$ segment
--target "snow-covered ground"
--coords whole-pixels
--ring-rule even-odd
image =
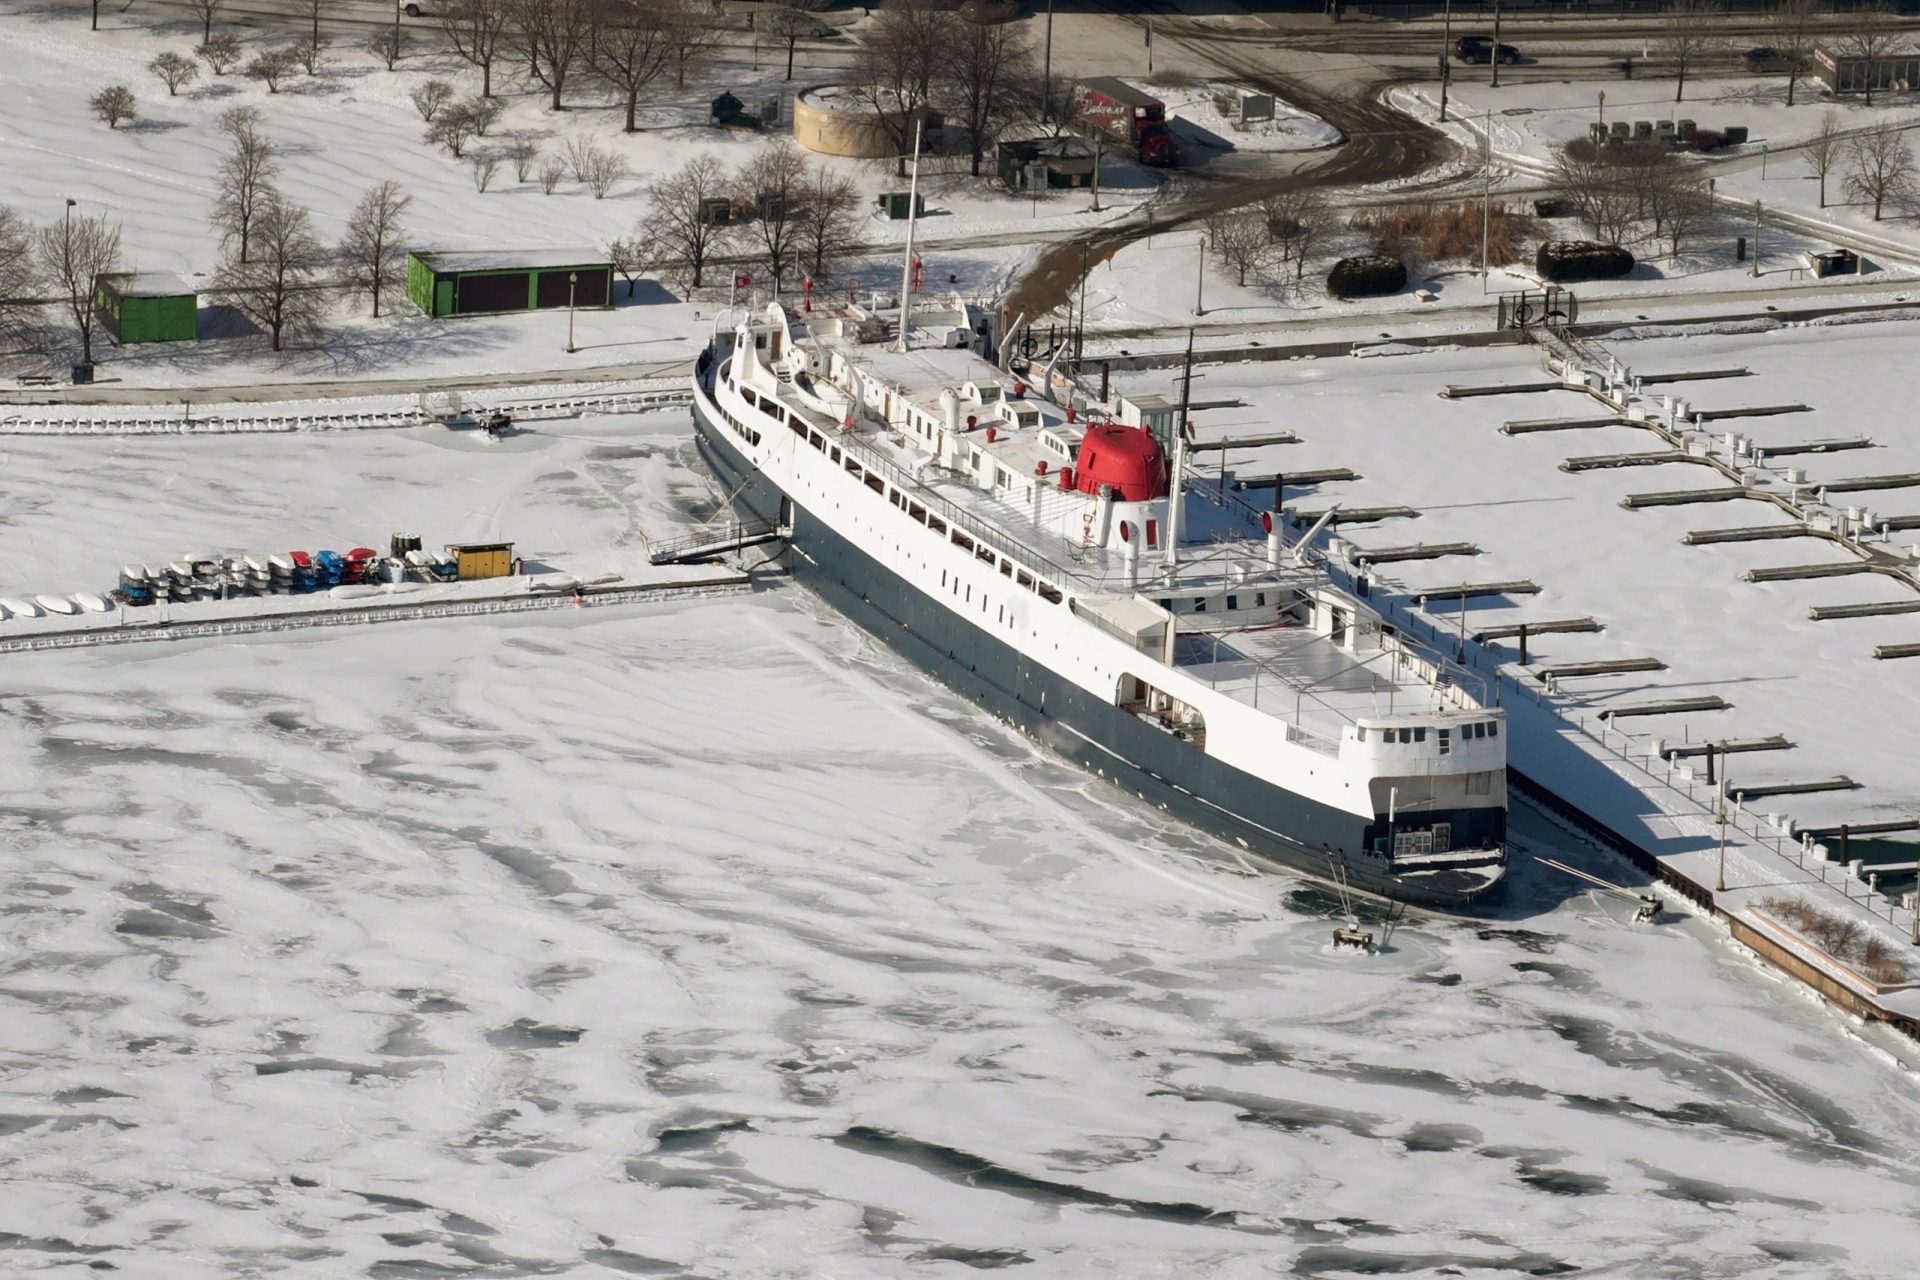
[[[1603,122],[1693,119],[1704,130],[1742,124],[1750,130],[1747,144],[1689,159],[1715,177],[1718,196],[1809,218],[1841,237],[1882,237],[1912,248],[1920,245],[1920,223],[1902,202],[1889,202],[1881,222],[1873,222],[1870,205],[1849,198],[1844,185],[1852,164],[1842,150],[1826,180],[1826,208],[1820,206],[1820,185],[1800,148],[1820,130],[1825,113],[1835,111],[1843,134],[1850,138],[1883,127],[1910,129],[1920,122],[1920,93],[1877,94],[1870,108],[1860,96],[1822,97],[1817,81],[1803,80],[1793,107],[1788,107],[1783,76],[1714,78],[1689,84],[1685,101],[1675,103],[1672,80],[1633,81],[1605,80],[1507,84],[1495,90],[1482,83],[1456,82],[1450,93],[1449,114],[1475,132],[1490,129],[1496,152],[1540,173],[1559,147],[1571,139],[1585,137],[1591,123]],[[1436,90],[1402,88],[1395,98],[1429,120],[1438,115]]]
[[[0,674],[0,778],[8,872],[0,884],[1,1242],[19,1274],[198,1277],[585,1274],[956,1276],[1026,1262],[1046,1276],[1622,1272],[1895,1275],[1909,1260],[1920,1107],[1893,1057],[1694,921],[1647,928],[1524,860],[1490,922],[1411,921],[1371,960],[1331,955],[1327,897],[1285,876],[1245,877],[1217,848],[1019,739],[901,664],[801,591],[782,590],[705,605],[401,625],[371,632],[11,657]],[[678,415],[599,420],[507,449],[456,450],[430,433],[248,440],[35,441],[9,447],[10,547],[26,544],[56,577],[118,562],[124,543],[273,545],[340,528],[495,531],[579,560],[695,517],[705,503]],[[1616,875],[1621,871],[1523,810],[1516,838]]]
[[[706,127],[708,101],[723,87],[752,104],[783,90],[779,69],[723,63],[691,77],[683,91],[666,76],[652,91],[637,134],[621,133],[621,112],[589,85],[568,93],[573,109],[556,116],[542,95],[495,78],[508,107],[496,127],[468,150],[501,159],[487,193],[478,193],[470,165],[427,143],[409,93],[431,77],[453,81],[462,94],[478,93],[478,76],[449,53],[424,46],[390,73],[356,45],[342,38],[316,76],[297,75],[275,94],[237,72],[201,78],[172,98],[145,66],[161,50],[191,51],[200,30],[182,14],[108,9],[98,33],[87,32],[85,10],[0,10],[0,62],[9,67],[8,127],[0,132],[0,200],[40,223],[61,217],[70,198],[84,215],[103,214],[123,225],[123,263],[133,269],[178,272],[205,289],[220,255],[208,218],[223,139],[214,121],[236,105],[259,108],[280,156],[279,189],[312,212],[320,239],[337,242],[356,199],[374,182],[393,179],[413,201],[405,219],[408,247],[436,249],[595,247],[637,232],[647,185],[701,152],[738,167],[770,140]],[[402,373],[539,372],[685,356],[690,335],[704,332],[734,268],[712,269],[721,294],[685,300],[652,282],[617,286],[618,310],[577,314],[576,354],[565,354],[565,318],[554,314],[432,320],[420,316],[397,290],[385,299],[390,315],[374,322],[359,301],[337,307],[325,343],[273,356],[263,335],[229,336],[232,318],[203,304],[203,341],[119,348],[99,338],[100,376],[134,386],[213,386]],[[1103,172],[1102,212],[1085,196],[1062,193],[1037,202],[1002,194],[961,173],[923,174],[927,211],[917,233],[929,285],[994,293],[1048,240],[1124,216],[1159,193],[1159,176],[1117,161]],[[600,201],[570,175],[550,197],[533,176],[518,181],[503,149],[516,131],[532,135],[545,158],[560,155],[569,138],[589,137],[626,160],[629,173]],[[865,285],[894,288],[905,227],[870,210],[863,230],[876,255],[847,272]],[[139,101],[140,119],[114,131],[94,119],[85,102],[100,87],[129,84]],[[812,157],[851,176],[865,198],[901,184],[883,165]],[[249,34],[249,51],[291,38],[290,29]],[[39,372],[62,363],[58,360],[0,365],[0,373]]]
[[[1558,468],[1565,458],[1664,449],[1654,436],[1625,427],[1506,436],[1497,429],[1507,420],[1593,417],[1593,402],[1568,392],[1440,399],[1442,386],[1535,382],[1543,375],[1530,349],[1508,348],[1207,367],[1195,398],[1228,403],[1195,416],[1203,436],[1252,435],[1294,429],[1303,443],[1228,454],[1228,468],[1249,475],[1347,466],[1359,478],[1290,492],[1298,508],[1410,505],[1419,517],[1350,526],[1342,532],[1360,548],[1466,541],[1484,554],[1382,566],[1375,577],[1403,594],[1460,582],[1534,581],[1540,594],[1475,601],[1467,610],[1466,631],[1490,624],[1592,616],[1606,627],[1602,634],[1537,635],[1529,648],[1536,663],[1656,656],[1668,670],[1566,682],[1560,691],[1582,715],[1667,696],[1723,695],[1732,708],[1705,715],[1637,719],[1620,727],[1673,741],[1786,735],[1794,749],[1741,756],[1733,766],[1746,784],[1851,775],[1862,790],[1753,802],[1811,825],[1920,815],[1920,739],[1911,726],[1920,695],[1920,669],[1872,658],[1874,645],[1920,639],[1914,615],[1812,623],[1809,606],[1912,598],[1912,592],[1876,575],[1756,584],[1741,579],[1749,567],[1837,562],[1842,554],[1812,538],[1688,548],[1678,541],[1687,530],[1779,523],[1780,512],[1749,501],[1623,511],[1618,502],[1629,493],[1722,487],[1721,477],[1698,465],[1645,466],[1570,474]],[[1754,376],[1662,386],[1704,410],[1804,402],[1812,411],[1719,422],[1715,429],[1744,431],[1764,446],[1866,434],[1875,448],[1786,459],[1819,480],[1920,472],[1920,436],[1902,407],[1919,391],[1906,358],[1920,327],[1906,321],[1608,344],[1632,369],[1649,375],[1745,366]],[[1889,515],[1920,514],[1920,488],[1898,488],[1844,498]],[[1169,391],[1173,372],[1114,375],[1118,391]],[[1451,632],[1457,608],[1435,605],[1431,613]]]
[[[1187,164],[1202,161],[1208,151],[1286,152],[1322,148],[1338,144],[1343,138],[1336,128],[1279,100],[1274,100],[1272,118],[1241,123],[1230,104],[1245,90],[1225,82],[1203,82],[1181,87],[1158,87],[1154,91],[1164,101],[1171,128],[1183,149],[1197,149],[1197,154],[1188,155]]]

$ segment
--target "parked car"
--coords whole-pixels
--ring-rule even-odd
[[[1455,45],[1455,56],[1463,62],[1471,64],[1486,64],[1495,60],[1494,41],[1488,36],[1469,35],[1458,38]],[[1498,47],[1498,61],[1502,64],[1517,64],[1520,59],[1520,51],[1514,46],[1502,42]]]
[[[1754,73],[1777,73],[1789,70],[1794,61],[1788,54],[1771,47],[1756,47],[1745,50],[1741,55],[1741,61],[1745,70]],[[1795,69],[1803,71],[1809,69],[1807,61],[1803,56]]]
[[[421,3],[409,2],[404,4],[403,11],[407,16],[416,18],[428,16],[428,11]]]

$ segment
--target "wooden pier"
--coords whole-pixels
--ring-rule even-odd
[[[1299,437],[1291,431],[1283,431],[1264,435],[1222,438],[1198,441],[1187,446],[1190,451],[1224,451],[1236,449],[1252,449],[1275,445],[1299,444]],[[1237,402],[1219,402],[1219,406],[1192,406],[1192,408],[1223,407],[1230,403],[1237,406]]]
[[[1626,425],[1629,421],[1618,414],[1591,417],[1525,420],[1515,420],[1504,423],[1500,429],[1502,433],[1514,436],[1544,432],[1592,429]]]
[[[1758,583],[1764,582],[1834,578],[1874,572],[1875,566],[1864,560],[1841,563],[1763,567],[1748,570],[1743,576],[1746,581]]]
[[[1534,582],[1523,580],[1513,580],[1483,583],[1465,583],[1439,587],[1417,589],[1414,593],[1419,601],[1423,603],[1429,600],[1459,600],[1488,597],[1536,594],[1540,589]]]
[[[1574,678],[1659,671],[1666,669],[1667,664],[1653,656],[1623,659],[1586,661],[1544,665],[1532,668],[1532,674],[1543,683]]]
[[[1768,458],[1811,454],[1820,454],[1873,447],[1873,438],[1866,436],[1850,437],[1813,440],[1768,446],[1764,445],[1758,446]]]
[[[1693,697],[1669,699],[1605,709],[1600,713],[1603,718],[1610,719],[1676,714],[1727,709],[1731,704],[1718,695],[1705,695]]]
[[[1812,411],[1811,407],[1800,403],[1786,403],[1788,404],[1745,406],[1713,410],[1694,410],[1694,416],[1701,421],[1716,421],[1736,418],[1774,416]]]
[[[1813,794],[1858,789],[1858,784],[1848,776],[1837,775],[1830,778],[1747,785],[1730,785],[1727,789],[1729,794],[1742,800],[1759,799],[1791,795]]]
[[[1570,384],[1562,380],[1470,386],[1448,385],[1439,392],[1442,398],[1455,399],[1512,394],[1534,393],[1568,389]],[[1571,389],[1578,389],[1579,384],[1571,384]]]
[[[1565,472],[1574,473],[1596,470],[1680,463],[1712,464],[1706,459],[1675,450],[1657,451],[1586,456],[1570,458],[1561,463],[1559,469]]]
[[[1748,753],[1791,749],[1793,744],[1782,735],[1777,734],[1762,738],[1734,739],[1711,742],[1669,744],[1664,747],[1661,754],[1666,758],[1675,759],[1705,756],[1710,750],[1719,755]]]
[[[1741,486],[1716,488],[1631,494],[1622,499],[1620,505],[1628,509],[1638,509],[1663,506],[1670,506],[1729,501],[1749,497],[1749,491]]]
[[[1674,372],[1640,375],[1639,381],[1644,385],[1658,385],[1679,382],[1705,381],[1752,376],[1751,369],[1744,367]]]
[[[1838,837],[1844,833],[1850,836],[1869,836],[1920,832],[1920,818],[1885,820],[1822,826],[1795,826],[1794,830],[1797,835],[1811,836],[1817,840],[1824,840]]]
[[[1566,619],[1552,619],[1521,624],[1498,624],[1480,629],[1473,633],[1476,642],[1517,638],[1524,629],[1529,638],[1547,634],[1586,633],[1597,633],[1603,630],[1603,626],[1591,617]]]
[[[1920,642],[1902,643],[1884,644],[1876,646],[1873,656],[1877,659],[1885,660],[1920,657]]]
[[[1476,556],[1482,554],[1482,549],[1470,542],[1449,542],[1451,543],[1417,544],[1369,549],[1356,549],[1355,558],[1361,563],[1374,565],[1434,559],[1455,556]]]
[[[1814,486],[1829,493],[1840,493],[1872,491],[1920,486],[1920,473],[1901,473],[1881,476],[1852,477],[1819,484]]]
[[[1683,534],[1681,541],[1687,545],[1702,545],[1784,539],[1815,536],[1803,523],[1737,527],[1694,531]]]
[[[1351,468],[1323,468],[1236,477],[1232,486],[1236,491],[1250,489],[1271,489],[1277,479],[1281,481],[1289,488],[1315,486],[1325,483],[1354,480],[1360,478]]]
[[[1913,613],[1920,612],[1920,600],[1906,600],[1838,605],[1812,606],[1809,611],[1809,619],[1817,621],[1839,620]]]
[[[1368,523],[1391,518],[1417,518],[1421,512],[1411,507],[1402,505],[1398,506],[1364,507],[1342,507],[1333,512],[1330,524]],[[1327,514],[1326,511],[1303,511],[1293,512],[1295,519],[1311,525]]]

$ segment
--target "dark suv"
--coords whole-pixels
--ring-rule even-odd
[[[1455,55],[1460,61],[1471,64],[1486,64],[1495,60],[1494,43],[1489,36],[1462,36],[1455,43]],[[1518,64],[1521,52],[1514,46],[1502,43],[1498,45],[1498,61],[1502,64]]]

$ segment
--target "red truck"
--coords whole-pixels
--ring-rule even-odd
[[[1141,164],[1156,167],[1171,167],[1178,162],[1179,149],[1167,125],[1164,103],[1115,77],[1095,77],[1079,81],[1075,88],[1074,115],[1084,128],[1094,129],[1133,148]]]

